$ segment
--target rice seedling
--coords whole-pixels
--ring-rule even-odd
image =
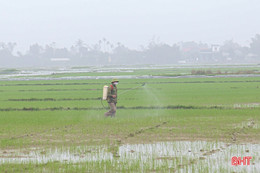
[[[119,96],[117,114],[115,118],[105,118],[103,114],[106,110],[101,104],[102,87],[110,81],[109,77],[101,79],[96,79],[93,73],[93,79],[84,80],[80,79],[66,80],[61,77],[72,77],[70,73],[61,74],[51,81],[46,73],[42,77],[49,80],[32,80],[0,81],[1,92],[0,105],[0,172],[257,172],[259,168],[259,144],[260,138],[259,119],[259,101],[260,97],[258,77],[232,77],[224,78],[220,77],[164,78],[142,78],[136,79],[130,78],[120,79],[120,84],[118,88]],[[241,157],[251,156],[251,165],[231,165],[232,156]],[[150,70],[151,74],[177,72],[170,68],[158,71]],[[133,75],[144,74],[146,70],[133,70]],[[36,79],[30,75],[29,79]],[[83,74],[72,74],[78,76]],[[186,73],[190,72],[185,68]]]

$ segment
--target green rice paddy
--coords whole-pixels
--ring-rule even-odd
[[[104,108],[101,102],[103,86],[110,83],[110,78],[102,78],[102,73],[84,73],[85,76],[93,76],[97,79],[74,79],[75,76],[82,76],[81,73],[72,74],[68,73],[55,77],[45,74],[40,76],[49,80],[33,80],[33,77],[28,77],[28,80],[0,80],[0,172],[249,172],[258,172],[260,165],[259,147],[260,141],[260,78],[256,76],[210,77],[202,76],[167,78],[142,78],[138,77],[124,78],[124,73],[111,72],[110,76],[121,76],[118,88],[118,99],[116,118],[105,118],[104,114],[108,104],[103,100]],[[174,76],[184,71],[191,74],[191,69],[179,70],[173,67],[159,70],[144,69],[132,72],[131,75],[136,76],[145,74],[160,76]],[[231,160],[233,156],[241,157],[252,156],[251,165],[231,166]],[[63,80],[64,75],[73,79]],[[256,67],[247,67],[251,70]]]

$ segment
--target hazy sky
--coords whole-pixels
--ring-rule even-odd
[[[0,0],[0,42],[17,42],[21,49],[27,49],[29,45],[37,42],[43,45],[56,41],[57,47],[68,47],[75,43],[78,39],[82,39],[86,44],[93,44],[104,37],[113,43],[121,42],[131,48],[137,48],[141,45],[147,45],[154,38],[163,42],[170,44],[176,43],[180,41],[192,41],[223,44],[223,41],[232,39],[240,44],[247,45],[255,34],[260,33],[260,0]]]

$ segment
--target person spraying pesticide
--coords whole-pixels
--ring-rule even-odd
[[[110,107],[110,110],[104,114],[106,117],[111,116],[111,117],[115,117],[116,112],[117,96],[117,85],[119,82],[119,80],[117,79],[112,79],[111,84],[112,85],[107,86],[105,85],[103,89],[103,100],[107,100],[108,103]]]

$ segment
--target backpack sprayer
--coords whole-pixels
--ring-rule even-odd
[[[103,98],[101,99],[106,100],[107,99],[108,87],[106,84],[103,88]]]
[[[103,100],[107,100],[108,86],[106,85],[104,85],[103,90],[103,96],[101,100],[101,103],[104,109],[106,109],[104,105],[103,104]],[[146,83],[143,83],[142,85],[132,88],[129,89],[125,91],[118,94],[119,95],[125,94],[126,93],[132,90],[142,87],[146,85]]]

